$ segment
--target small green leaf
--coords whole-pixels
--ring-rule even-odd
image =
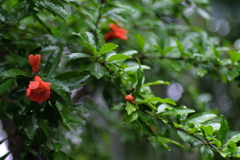
[[[124,123],[130,123],[138,119],[138,114],[137,113],[133,113],[130,115],[125,115],[124,119],[123,120]]]
[[[111,108],[112,112],[113,111],[124,109],[126,104],[122,102],[114,102],[112,107]]]
[[[4,81],[0,83],[0,94],[2,94],[9,86],[10,85],[15,81],[16,81],[17,78],[12,78],[10,79],[4,80]]]
[[[105,75],[106,71],[106,70],[103,65],[97,62],[94,62],[89,68],[90,73],[96,78],[99,79],[103,77]]]
[[[12,10],[12,14],[8,17],[8,21],[11,22],[15,22],[15,21],[17,22],[25,18],[31,14],[32,10],[30,3],[27,3],[23,1],[24,2],[19,2],[14,5],[11,10]]]
[[[58,67],[58,65],[61,59],[61,53],[58,51],[53,52],[50,56],[49,56],[47,61],[43,72],[47,75],[50,76]]]
[[[220,124],[221,124],[218,135],[220,141],[223,143],[226,138],[227,134],[229,129],[228,124],[223,115],[221,115],[220,118]]]
[[[229,141],[230,149],[231,147],[230,151],[233,155],[234,154],[237,152],[237,146],[235,142],[231,141]]]
[[[103,54],[111,51],[117,48],[119,46],[113,43],[107,43],[103,45],[98,53],[98,55],[102,55]]]
[[[229,53],[232,64],[234,64],[234,63],[239,61],[240,59],[240,53],[237,52],[233,50],[229,50],[231,51]]]
[[[162,99],[158,97],[153,97],[145,99],[152,102],[168,103],[169,104],[176,105],[176,104],[172,99],[168,98]]]
[[[138,53],[138,51],[134,50],[126,50],[128,51],[124,51],[119,54],[124,55],[131,56]]]
[[[169,85],[171,83],[166,81],[157,80],[157,81],[147,83],[143,85],[143,87],[146,86],[156,85],[161,84],[165,84]]]
[[[138,45],[142,51],[144,51],[145,45],[145,39],[139,34],[135,34],[135,38],[137,42]]]
[[[133,113],[135,110],[136,112],[136,106],[128,102],[126,102],[126,108],[125,108],[128,114],[129,115]]]
[[[79,59],[89,57],[91,56],[85,53],[72,53],[68,55],[68,60],[71,61],[69,60]]]
[[[111,55],[107,60],[109,63],[111,61],[122,60],[126,59],[131,58],[130,56],[119,54],[114,54],[116,55]]]
[[[181,54],[182,56],[184,53],[184,48],[180,41],[176,40],[175,40],[177,44],[179,51]]]
[[[169,46],[171,47],[167,47],[163,52],[163,55],[167,54],[167,53],[172,51],[172,50],[176,48],[177,47]]]
[[[197,114],[196,114],[192,116],[186,120],[185,119],[185,123],[193,123],[200,124],[208,121],[213,119],[217,117],[217,115],[210,113],[199,113]]]
[[[181,147],[184,148],[184,146],[178,142],[167,138],[166,137],[158,136],[158,142],[160,142],[167,150],[171,151],[172,150],[168,147],[167,143],[171,143]]]

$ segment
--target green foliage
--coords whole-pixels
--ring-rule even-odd
[[[0,46],[2,57],[0,67],[0,119],[12,121],[14,128],[6,129],[9,134],[19,137],[23,143],[15,145],[10,139],[11,151],[19,151],[17,159],[28,159],[32,156],[39,159],[55,160],[124,159],[154,159],[148,148],[149,147],[156,151],[156,159],[163,159],[165,154],[164,148],[169,151],[195,149],[201,154],[203,160],[207,159],[212,160],[220,156],[227,159],[240,158],[240,135],[228,121],[232,120],[228,113],[232,110],[228,103],[221,104],[228,91],[234,91],[227,97],[239,97],[234,85],[225,90],[224,96],[219,96],[221,88],[214,88],[217,82],[222,82],[228,85],[239,83],[240,55],[239,51],[233,47],[231,42],[227,42],[218,37],[214,37],[205,30],[196,25],[191,18],[186,15],[187,9],[191,9],[195,16],[200,16],[202,21],[209,20],[209,2],[200,0],[186,1],[176,0],[172,1],[162,0],[153,1],[139,0],[135,1],[103,0],[78,1],[74,0],[17,0],[11,1],[1,0],[0,19],[1,26],[0,37]],[[26,95],[26,90],[37,74],[43,81],[51,83],[51,91],[50,98],[41,103],[31,101]],[[106,42],[104,35],[112,31],[109,26],[112,22],[128,31],[126,40],[116,39]],[[40,73],[33,73],[27,59],[29,54],[41,54]],[[179,99],[166,93],[167,91],[177,93],[181,88],[177,87],[174,92],[169,89],[177,83],[183,88]],[[131,101],[124,100],[125,95],[131,95],[135,98]],[[220,109],[208,107],[207,104],[218,104]],[[119,149],[121,154],[127,152],[124,156],[117,155],[115,149]],[[235,105],[239,103],[236,98],[230,105]],[[180,157],[173,154],[171,159]],[[5,159],[10,153],[0,158]]]

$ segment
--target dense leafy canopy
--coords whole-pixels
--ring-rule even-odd
[[[8,0],[2,0],[0,11],[0,51],[2,56],[0,67],[0,119],[14,124],[14,128],[5,128],[9,136],[10,150],[15,158],[28,159],[64,160],[73,159],[77,160],[104,159],[153,159],[154,153],[150,149],[156,150],[155,157],[179,157],[173,150],[189,150],[193,148],[200,152],[202,159],[215,159],[215,157],[222,157],[227,159],[240,158],[240,135],[236,132],[230,132],[229,129],[234,130],[225,118],[227,114],[223,115],[215,108],[206,105],[215,93],[204,93],[204,88],[217,89],[210,85],[213,81],[226,83],[235,82],[239,84],[240,56],[237,48],[217,37],[211,36],[204,27],[194,22],[195,17],[204,23],[211,18],[208,12],[210,7],[208,0],[138,0],[134,1],[120,0]],[[37,73],[45,83],[50,83],[51,93],[50,98],[43,102],[39,103],[30,100],[26,95],[26,89]],[[38,71],[33,73],[27,57],[32,54],[41,56],[41,63]],[[124,38],[117,37],[105,40],[107,33],[115,34],[109,26],[111,23],[123,30]],[[165,93],[175,86],[171,95]],[[172,96],[175,92],[181,94],[179,98]],[[125,95],[131,95],[133,99],[126,99]],[[173,152],[168,155],[163,148]],[[21,143],[16,143],[15,139],[20,139]],[[182,97],[182,90],[186,91]],[[191,15],[187,14],[190,9]]]

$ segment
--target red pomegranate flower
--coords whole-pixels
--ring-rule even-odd
[[[112,30],[104,35],[104,37],[107,42],[113,39],[116,39],[127,40],[128,37],[125,35],[129,32],[122,27],[119,27],[116,25],[112,23],[112,24],[109,25],[109,26]]]
[[[32,54],[28,56],[29,62],[31,66],[34,73],[38,73],[39,68],[40,64],[41,55],[38,54],[34,55],[33,56]]]
[[[34,81],[30,83],[26,91],[26,94],[30,100],[35,101],[39,103],[40,103],[47,100],[49,97],[50,99],[50,86],[48,86],[52,83],[42,81],[40,77],[39,76],[35,76],[34,79]]]

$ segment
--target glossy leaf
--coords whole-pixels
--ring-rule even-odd
[[[75,71],[68,71],[70,72],[65,72],[61,74],[60,74],[54,78],[58,79],[63,82],[72,90],[84,85],[86,83],[84,83],[90,76],[89,74],[81,72]]]
[[[163,115],[179,115],[193,113],[195,112],[195,110],[187,108],[174,108],[174,109],[167,111],[166,111],[160,114]]]
[[[223,143],[226,138],[227,134],[229,129],[228,124],[223,115],[221,115],[220,118],[220,122],[221,126],[220,127],[218,136],[220,141]]]
[[[109,52],[117,48],[119,46],[113,43],[107,43],[103,45],[100,49],[100,50],[97,55],[101,55],[105,53]]]
[[[25,119],[24,130],[29,139],[33,139],[35,134],[36,134],[37,128],[38,128],[37,119],[35,113],[28,113],[25,117]]]
[[[134,50],[127,50],[122,52],[119,54],[124,55],[131,56],[138,53],[138,51]]]
[[[126,114],[123,120],[124,123],[130,123],[138,119],[138,114],[137,113],[133,113],[129,115]]]
[[[46,82],[50,82],[51,83],[50,88],[55,91],[58,95],[62,97],[62,98],[68,106],[69,108],[71,105],[70,94],[70,90],[68,86],[63,82],[62,82],[59,80],[50,78],[42,77],[42,80]]]
[[[16,81],[17,78],[10,78],[12,79],[4,80],[4,81],[0,83],[0,94],[2,94],[9,86],[10,85],[15,81]]]
[[[34,0],[34,1],[37,6],[38,7],[42,7],[49,11],[50,12],[54,15],[59,17],[65,21],[65,17],[67,13],[65,8],[63,4],[60,1],[56,0]]]
[[[18,69],[11,69],[9,70],[8,70],[4,72],[0,73],[0,77],[6,78],[11,77],[15,77],[20,75],[27,76],[30,74],[22,70]]]
[[[144,86],[148,86],[161,84],[165,84],[169,85],[170,83],[170,82],[158,80],[159,81],[150,82],[143,85]]]
[[[106,71],[106,70],[103,65],[97,62],[94,62],[89,68],[90,73],[96,78],[99,79],[103,77],[105,75]]]
[[[50,76],[58,67],[58,65],[61,59],[61,53],[59,51],[55,51],[57,52],[54,52],[49,56],[47,61],[43,72],[47,75]]]
[[[153,97],[145,99],[147,100],[154,103],[155,102],[164,103],[173,104],[171,105],[176,105],[176,104],[172,99],[168,98],[163,99],[158,97]]]
[[[217,117],[217,115],[209,113],[200,113],[196,114],[192,116],[185,121],[185,123],[195,123],[200,124],[208,121],[213,119]]]
[[[201,147],[200,150],[202,154],[206,159],[210,160],[214,160],[215,159],[214,156],[215,158],[214,153],[209,146],[204,145],[204,146]]]
[[[96,31],[98,39],[98,47],[100,48],[106,43],[104,38],[100,30],[96,29]]]
[[[128,102],[126,102],[126,108],[125,108],[128,114],[129,115],[133,113],[135,110],[136,112],[136,106]]]
[[[116,55],[111,55],[106,61],[108,62],[120,60],[123,60],[131,58],[130,56],[118,54],[114,54]]]
[[[240,59],[240,53],[237,52],[233,50],[229,50],[231,51],[229,53],[232,64],[234,64],[234,63],[239,61]]]
[[[68,60],[71,61],[69,60],[79,59],[89,57],[91,56],[85,53],[72,53],[68,55]]]

